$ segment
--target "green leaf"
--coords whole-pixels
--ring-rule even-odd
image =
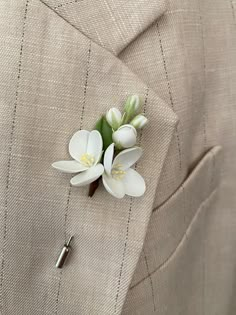
[[[113,143],[112,136],[112,134],[113,132],[111,127],[108,123],[105,117],[103,115],[97,122],[95,126],[95,129],[99,131],[102,137],[103,141],[103,149],[106,150],[108,146],[112,143]]]
[[[95,130],[99,131],[102,136],[102,129],[103,117],[102,117],[96,122],[95,129]]]
[[[106,120],[105,116],[104,118],[103,116],[102,123],[102,130],[103,146],[104,150],[106,150],[108,146],[112,143],[113,143],[112,137],[112,133],[113,133],[112,129]]]

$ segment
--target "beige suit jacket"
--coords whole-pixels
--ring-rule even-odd
[[[41,314],[76,315],[134,314],[147,315],[234,315],[236,311],[236,211],[235,207],[236,97],[236,5],[234,0],[10,0],[0,0],[0,7],[0,203],[0,313],[4,315],[37,315]],[[131,94],[140,94],[144,99],[144,110],[150,122],[138,139],[145,152],[137,167],[147,182],[147,193],[141,198],[126,198],[119,200],[109,195],[100,186],[93,198],[87,197],[87,189],[69,186],[70,175],[57,173],[50,164],[61,158],[69,157],[67,147],[71,135],[79,129],[91,130],[97,118],[113,105],[122,108],[125,98]],[[66,265],[60,270],[55,267],[55,261],[64,243],[70,235],[74,235],[73,249]]]

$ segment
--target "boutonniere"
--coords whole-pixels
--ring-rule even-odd
[[[137,139],[137,131],[144,127],[148,121],[144,115],[138,113],[141,108],[141,101],[138,95],[133,95],[128,97],[124,107],[124,112],[122,113],[116,108],[112,108],[103,116],[97,121],[95,129],[91,131],[83,130],[76,131],[69,143],[69,152],[73,160],[65,161],[58,161],[51,164],[54,168],[67,173],[79,173],[70,179],[71,185],[79,187],[81,186],[90,185],[89,196],[93,195],[101,180],[107,192],[117,198],[122,198],[126,195],[137,197],[142,196],[146,189],[145,182],[143,178],[133,167],[140,158],[142,154],[142,149],[136,145]]]

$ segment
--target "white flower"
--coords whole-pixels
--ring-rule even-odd
[[[140,174],[130,167],[136,163],[142,154],[142,148],[136,147],[124,150],[115,157],[113,162],[114,150],[114,143],[112,143],[105,152],[104,157],[104,165],[105,171],[102,176],[104,186],[107,191],[112,195],[117,198],[122,198],[126,195],[124,194],[135,197],[138,197],[144,194],[146,187],[144,180]]]
[[[146,117],[141,114],[140,114],[135,117],[133,119],[130,123],[131,125],[137,129],[141,129],[142,128],[147,124],[148,120]]]
[[[53,167],[63,172],[70,173],[80,173],[73,177],[70,182],[74,186],[82,186],[87,185],[91,183],[100,177],[104,171],[104,168],[100,161],[102,154],[103,143],[101,135],[96,129],[90,132],[85,130],[80,130],[75,133],[72,137],[69,143],[69,152],[71,156],[74,160],[66,161],[59,161],[52,164]]]
[[[118,148],[122,149],[123,148],[129,148],[135,145],[136,143],[137,136],[137,132],[135,128],[131,125],[127,124],[126,125],[122,125],[118,130],[113,133],[112,138],[117,147]]]
[[[120,110],[116,108],[112,108],[108,111],[107,111],[106,115],[106,119],[109,125],[115,130],[117,130],[121,124],[122,119],[122,115],[120,111],[118,111]]]

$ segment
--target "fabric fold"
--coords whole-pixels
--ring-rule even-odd
[[[153,1],[145,0],[133,0],[129,1],[125,0],[94,0],[92,3],[88,0],[83,0],[79,1],[74,0],[70,1],[66,0],[40,0],[43,2],[56,12],[67,21],[89,38],[108,50],[117,55],[133,40],[164,13],[166,9],[166,0]]]

